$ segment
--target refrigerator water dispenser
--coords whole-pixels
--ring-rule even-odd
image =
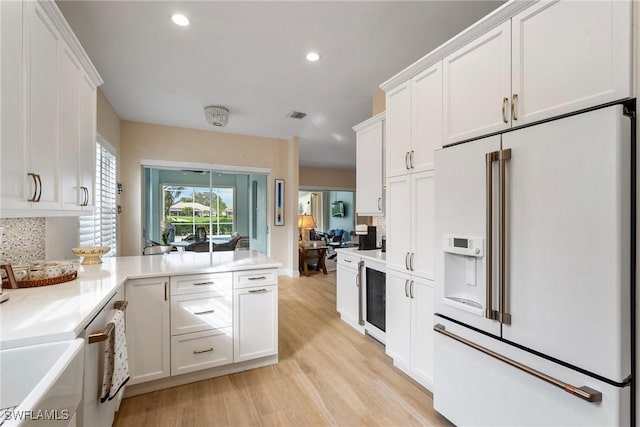
[[[445,302],[460,309],[477,314],[483,316],[483,304],[485,300],[484,257],[484,239],[475,237],[444,236],[442,246],[444,253],[444,294]]]

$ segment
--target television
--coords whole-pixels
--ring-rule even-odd
[[[345,213],[345,209],[344,204],[342,201],[336,201],[331,203],[331,213],[332,217],[344,217]]]

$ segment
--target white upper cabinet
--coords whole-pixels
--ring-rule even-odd
[[[94,205],[96,124],[96,90],[102,80],[52,0],[1,2],[2,107],[1,156],[0,217],[41,216],[79,214],[91,209]]]
[[[438,63],[419,74],[411,80],[412,87],[411,100],[411,130],[412,151],[410,155],[410,165],[413,172],[432,170],[434,166],[434,149],[442,147],[442,71],[441,62]]]
[[[509,101],[511,94],[511,22],[507,21],[443,59],[443,71],[444,143],[446,144],[505,129],[510,126]]]
[[[26,142],[28,149],[28,167],[27,174],[31,174],[33,191],[31,199],[42,209],[59,209],[61,202],[58,166],[58,88],[58,62],[59,34],[37,2],[24,2],[26,16],[25,22],[25,46],[28,46],[27,59],[27,123]]]
[[[384,113],[381,113],[353,128],[356,132],[356,212],[362,216],[368,215],[372,216],[383,215],[383,187],[384,183],[383,164]]]
[[[410,80],[395,88],[386,94],[386,116],[385,161],[386,165],[385,174],[387,178],[404,174],[410,172],[411,131],[411,82]]]
[[[513,126],[527,123],[631,96],[631,3],[627,1],[554,1],[538,3],[512,18],[512,78]]]
[[[632,96],[632,4],[628,0],[588,1],[555,0],[539,2],[512,16],[509,20],[487,32],[446,57],[443,64],[444,122],[444,144],[449,144],[591,107],[626,98]]]

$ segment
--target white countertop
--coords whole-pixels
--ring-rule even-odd
[[[359,256],[359,257],[373,261],[384,263],[386,264],[386,253],[381,251],[380,249],[370,250],[358,250],[358,248],[336,248],[337,251],[342,251],[351,253],[355,256]]]
[[[247,270],[279,267],[280,263],[254,251],[228,251],[212,253],[176,252],[164,255],[103,258],[103,264],[79,267],[77,279],[62,284],[33,288],[13,289],[3,290],[11,297],[0,305],[0,349],[9,348],[76,338],[110,298],[127,279],[210,272]]]

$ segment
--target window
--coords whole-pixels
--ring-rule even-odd
[[[115,256],[117,251],[116,230],[116,217],[117,213],[116,196],[116,158],[111,149],[104,143],[98,141],[96,147],[96,177],[95,188],[96,194],[95,201],[96,205],[93,215],[80,216],[79,246],[108,246],[112,249],[107,256]]]
[[[234,198],[234,187],[205,187],[162,184],[163,224],[170,223],[174,225],[176,240],[187,238],[191,235],[196,235],[196,228],[203,228],[208,236],[228,236],[235,231],[233,202]]]

